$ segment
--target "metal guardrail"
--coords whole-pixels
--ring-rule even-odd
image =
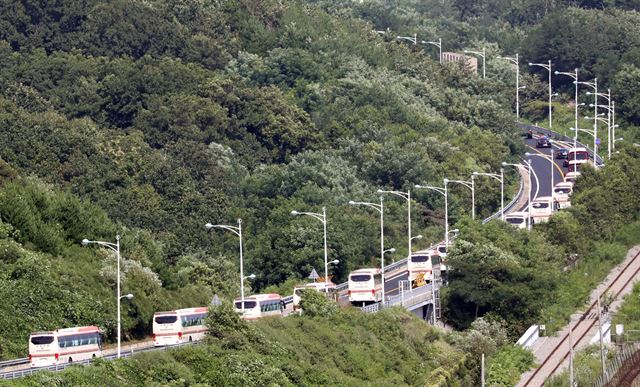
[[[524,187],[524,180],[521,176],[519,189],[517,193],[512,199],[504,208],[504,213],[507,214],[519,199],[523,193]],[[483,220],[482,224],[485,224],[499,217],[502,211],[498,211],[489,217]]]
[[[0,368],[1,368],[18,365],[25,364],[29,363],[29,358],[18,358],[20,359],[15,359],[3,361],[0,361]]]
[[[49,371],[56,372],[61,371],[71,366],[82,365],[88,365],[92,363],[94,359],[87,359],[87,360],[61,364],[45,367],[31,368],[15,371],[0,373],[0,380],[9,380],[16,379],[31,375],[38,372],[45,371]],[[122,352],[120,358],[126,358],[138,353],[158,350],[162,351],[182,346],[198,344],[199,340],[193,342],[188,342],[166,346],[158,347],[152,346],[154,345],[138,348],[136,348],[126,352]],[[99,359],[113,360],[117,358],[117,354],[113,354],[101,357]]]
[[[392,296],[384,302],[384,308],[386,308],[400,305],[409,310],[414,306],[422,303],[428,300],[432,299],[432,295],[433,291],[430,284],[429,284],[413,289],[402,294]],[[365,313],[373,313],[377,312],[381,309],[382,301],[377,303],[371,304],[360,308],[361,311]]]

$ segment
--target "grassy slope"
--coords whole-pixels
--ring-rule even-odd
[[[341,311],[330,319],[301,317],[294,316],[282,319],[265,319],[251,325],[246,341],[209,339],[208,344],[175,350],[142,354],[131,359],[115,362],[100,361],[94,366],[73,368],[61,373],[43,373],[8,384],[18,386],[61,385],[87,385],[96,384],[112,386],[127,385],[238,385],[340,385],[344,386],[379,385],[436,385],[449,376],[456,385],[464,356],[446,343],[434,329],[410,314],[399,309],[392,309],[371,317],[356,311]]]

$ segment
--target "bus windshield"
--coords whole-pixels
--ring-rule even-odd
[[[54,341],[54,337],[52,336],[34,336],[36,337],[31,337],[31,343],[35,345],[45,345],[50,344]]]
[[[568,194],[572,191],[571,190],[570,188],[557,188],[553,191],[556,193],[563,194]]]
[[[522,218],[506,218],[506,221],[511,224],[522,224],[524,221],[524,219]]]
[[[256,301],[249,300],[245,300],[244,303],[244,309],[252,309],[256,307],[257,303]],[[236,301],[235,304],[236,309],[242,309],[242,301]]]
[[[588,153],[586,152],[577,152],[572,154],[574,155],[571,158],[570,156],[570,160],[588,160]]]
[[[429,258],[429,256],[427,255],[414,255],[416,256],[411,256],[411,262],[421,263],[422,262],[428,262]]]
[[[371,279],[371,275],[365,274],[363,275],[352,275],[350,278],[351,281],[358,282],[363,282],[370,281]]]
[[[177,320],[177,316],[175,315],[169,315],[165,316],[156,316],[155,318],[155,322],[158,324],[172,324],[176,322]]]
[[[532,205],[532,207],[538,209],[542,209],[549,208],[549,203],[541,202],[533,202]]]

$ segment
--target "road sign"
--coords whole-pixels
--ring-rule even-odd
[[[308,278],[313,280],[315,281],[320,277],[314,267],[312,270],[312,271],[308,277]]]
[[[598,138],[596,138],[596,145],[600,145],[601,144],[601,140]]]

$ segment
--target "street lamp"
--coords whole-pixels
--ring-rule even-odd
[[[507,60],[516,65],[516,112],[517,120],[519,120],[519,91],[521,88],[519,85],[519,55],[516,53],[514,57],[505,57],[499,56],[496,58]]]
[[[483,46],[482,52],[478,51],[464,50],[464,53],[467,53],[477,55],[481,57],[482,58],[483,68],[483,80],[486,76],[486,60],[485,62],[486,56],[486,50]]]
[[[594,94],[593,92],[594,98],[594,117],[598,117],[598,84],[596,77],[593,82],[583,82],[573,81],[590,87],[594,89]],[[594,165],[597,167],[596,157],[597,153],[597,126],[598,120],[594,119],[593,131],[594,141],[593,151],[594,153]]]
[[[568,129],[571,131],[575,131],[576,133],[576,138],[578,132],[583,132],[593,136],[594,140],[594,146],[596,142],[596,136],[594,130],[585,129],[579,128],[574,128],[572,127]],[[597,155],[594,148],[593,156],[594,164],[594,168],[596,169],[598,168],[597,161]]]
[[[554,75],[565,75],[570,77],[574,79],[575,89],[575,127],[578,127],[578,68],[574,68],[575,73],[554,71]],[[574,144],[573,148],[575,149],[577,146],[577,131],[575,134],[574,140]]]
[[[552,127],[552,95],[553,97],[552,88],[552,84],[551,77],[552,73],[551,68],[552,70],[551,60],[548,60],[548,64],[538,63],[534,63],[528,62],[529,66],[538,66],[543,68],[548,71],[548,88],[549,96],[548,101],[549,105],[548,110],[549,125],[549,129],[553,128]]]
[[[442,64],[442,40],[440,37],[437,42],[433,41],[422,41],[419,43],[424,44],[430,44],[436,46],[439,50],[439,63]]]
[[[377,191],[378,194],[384,194],[386,193],[395,195],[405,199],[407,203],[407,211],[408,215],[407,220],[408,244],[408,257],[410,257],[412,251],[411,236],[411,192],[409,189],[407,192],[397,191],[387,191],[379,189]]]
[[[210,230],[213,228],[218,228],[229,231],[233,233],[239,237],[239,247],[240,269],[240,282],[241,304],[241,311],[244,315],[244,307],[245,303],[244,298],[244,278],[256,278],[253,274],[247,277],[244,277],[243,270],[243,249],[242,226],[242,221],[239,217],[237,220],[239,226],[221,225],[214,225],[208,222],[205,226],[206,230]]]
[[[445,185],[447,182],[456,183],[463,185],[471,190],[472,200],[472,219],[475,219],[475,184],[474,182],[475,178],[472,174],[470,181],[456,180],[451,180],[445,179]]]
[[[101,241],[95,241],[87,239],[83,239],[81,243],[84,247],[90,244],[96,244],[108,248],[116,253],[117,261],[117,289],[116,293],[117,303],[117,358],[120,358],[121,354],[121,304],[120,300],[123,298],[132,299],[134,295],[128,294],[121,296],[120,291],[121,287],[120,272],[120,261],[121,257],[120,250],[120,235],[116,235],[116,243]]]
[[[447,183],[447,179],[444,179],[444,186],[440,187],[425,185],[426,186],[419,185],[415,185],[414,188],[419,189],[427,189],[435,191],[444,196],[445,206],[445,243],[447,247],[449,245],[448,232],[448,200]]]
[[[611,153],[614,146],[615,141],[611,141],[616,137],[612,132],[613,128],[614,130],[615,120],[614,101],[612,101],[610,89],[607,89],[607,93],[587,92],[586,95],[592,95],[592,94],[596,96],[596,103],[588,105],[591,107],[599,107],[603,108],[607,110],[607,126],[608,130],[607,132],[608,144],[607,148],[608,158],[609,160],[611,157]],[[607,105],[602,105],[597,103],[597,97],[605,98],[607,101]]]
[[[530,232],[531,228],[532,220],[531,216],[532,186],[531,179],[532,169],[530,160],[523,160],[524,165],[522,164],[517,164],[502,162],[502,166],[514,166],[519,168],[523,167],[528,169],[528,179],[529,183],[528,198],[528,221],[527,228]]]
[[[407,36],[397,36],[397,39],[402,40],[407,40],[414,44],[415,45],[417,45],[417,34],[414,34],[413,37]]]
[[[501,183],[501,220],[504,220],[504,169],[500,167],[500,173],[499,175],[494,173],[487,173],[473,172],[473,176],[486,176],[491,177],[497,180]]]
[[[325,286],[328,286],[328,262],[327,233],[327,226],[326,207],[322,207],[322,213],[305,212],[291,211],[291,215],[297,216],[298,215],[307,215],[312,217],[320,221],[323,225],[324,237],[323,236],[324,250],[324,256],[325,278]]]
[[[382,299],[384,305],[385,295],[385,281],[384,252],[385,254],[384,245],[384,217],[383,215],[384,211],[383,198],[381,195],[379,204],[367,202],[361,202],[349,201],[349,205],[361,205],[372,208],[380,213],[380,241],[381,263],[381,270],[382,292]]]
[[[555,165],[553,157],[553,152],[549,155],[538,153],[531,153],[527,152],[526,151],[525,156],[530,157],[534,156],[543,158],[549,161],[550,163],[550,167],[551,185],[550,190],[551,188],[551,195],[552,201],[553,203],[554,193],[554,165]]]

